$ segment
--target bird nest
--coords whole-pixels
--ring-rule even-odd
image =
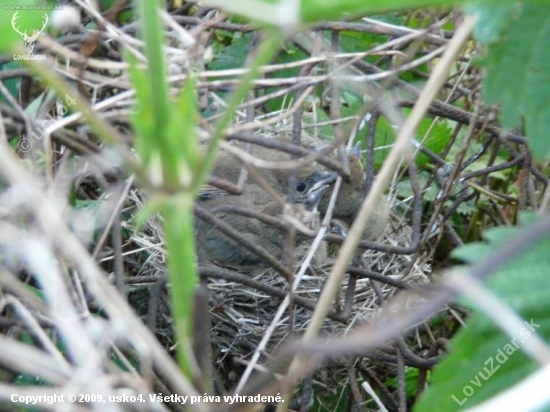
[[[260,342],[270,352],[285,341],[292,333],[299,335],[306,329],[311,317],[311,309],[296,302],[293,312],[286,310],[282,316],[275,318],[283,300],[263,290],[222,279],[212,279],[209,283],[212,304],[213,342],[221,354],[248,358],[259,348]],[[358,277],[350,281],[350,274],[342,285],[341,292],[333,305],[331,316],[325,321],[324,330],[331,333],[342,333],[355,324],[367,321],[380,309],[379,292],[385,298],[394,294],[400,288],[379,282],[375,287],[372,280],[366,277]],[[416,264],[406,276],[402,270],[410,264],[410,257],[369,250],[361,253],[361,260],[369,264],[369,269],[391,279],[408,284],[427,283],[430,268],[428,264]],[[328,264],[321,267],[309,267],[293,295],[305,301],[316,302],[332,267]],[[410,226],[400,227],[396,216],[384,235],[382,242],[405,246],[410,244]],[[257,283],[283,292],[288,289],[288,284],[283,277],[269,269],[265,269],[251,278]],[[348,303],[345,298],[351,294],[353,301]],[[348,293],[348,288],[352,288],[352,294]],[[350,313],[345,313],[348,306]]]
[[[295,289],[289,294],[289,281],[270,267],[259,267],[249,274],[209,264],[199,267],[202,279],[207,279],[211,326],[211,340],[215,362],[226,386],[234,386],[240,376],[240,365],[247,363],[255,354],[268,357],[285,342],[302,334],[309,324],[316,302],[332,268],[332,263],[326,263],[320,266],[299,262],[296,266],[295,274],[304,273],[299,279],[294,279]],[[421,256],[414,259],[410,255],[359,249],[323,327],[323,332],[329,334],[344,334],[354,326],[369,321],[381,308],[386,299],[411,285],[428,283],[432,265],[427,257]],[[148,316],[148,322],[168,348],[173,344],[169,301],[164,288],[166,254],[162,247],[164,241],[159,218],[151,218],[144,229],[134,233],[132,240],[141,249],[149,251],[147,258],[138,264],[139,272],[129,281],[135,284],[130,299],[141,314]],[[411,244],[413,228],[397,213],[393,211],[388,225],[378,244],[405,248]],[[130,197],[138,208],[143,207],[143,196],[139,190],[134,190]],[[336,362],[332,377],[338,374],[346,375],[342,362]]]

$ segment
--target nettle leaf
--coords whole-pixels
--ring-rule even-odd
[[[359,52],[363,52],[372,48],[380,44],[384,41],[384,37],[382,36],[369,33],[342,31],[339,37],[339,43],[340,49],[344,52],[352,53]],[[326,31],[325,38],[328,44],[330,40],[331,32]]]
[[[293,45],[288,45],[278,53],[276,61],[277,64],[286,64],[304,60],[308,57],[304,52]],[[296,97],[296,92],[292,92],[285,95],[271,99],[265,104],[270,111],[279,111],[289,107]],[[300,67],[293,67],[281,70],[278,70],[269,76],[273,78],[291,78],[299,75]],[[265,90],[266,94],[271,93],[277,90],[277,87],[270,87]]]
[[[492,320],[479,311],[474,310],[465,327],[459,331],[450,344],[450,353],[436,368],[432,376],[432,383],[414,410],[417,412],[432,411],[435,404],[438,410],[455,411],[470,408],[513,386],[537,369],[537,365],[521,351],[522,345],[535,333],[546,341],[550,340],[550,301],[547,296],[550,285],[550,253],[550,236],[539,241],[495,272],[485,283],[491,291],[519,314],[525,321],[523,327],[512,338],[500,330]],[[460,248],[453,252],[453,256],[469,263],[475,263],[510,240],[516,238],[523,229],[519,228],[504,227],[488,230],[484,234],[489,243],[475,243]],[[540,217],[533,214],[522,214],[522,220],[534,225]]]
[[[376,170],[380,168],[383,162],[387,157],[391,148],[395,142],[397,135],[398,126],[394,125],[383,116],[381,116],[378,120],[375,131],[375,154],[374,161]]]
[[[451,137],[452,129],[448,127],[446,122],[441,120],[433,124],[433,120],[429,118],[425,118],[420,125],[417,134],[418,139],[422,139],[424,147],[437,154],[441,153],[448,143]],[[419,153],[416,158],[415,161],[418,167],[424,167],[431,161],[424,153]],[[426,139],[422,138],[429,132]]]
[[[215,58],[207,66],[209,70],[225,70],[245,67],[245,63],[252,39],[252,35],[246,35],[242,37],[235,38],[232,43],[223,47],[220,53],[216,53]]]
[[[484,61],[486,72],[483,81],[484,92],[488,103],[492,104],[501,103],[501,121],[504,127],[512,129],[520,125],[520,118],[524,119],[525,129],[533,155],[538,159],[548,158],[550,151],[550,143],[547,137],[547,131],[550,124],[550,64],[550,49],[547,44],[550,33],[550,5],[544,4],[518,3],[512,9],[508,6],[493,6],[490,11],[496,15],[487,19],[487,9],[479,9],[486,22],[490,22],[488,33],[476,34],[484,41],[498,39],[489,44],[487,56]]]
[[[511,18],[511,15],[517,5],[504,3],[500,5],[490,4],[482,4],[477,3],[473,4],[469,4],[465,6],[465,12],[469,14],[478,13],[479,17],[474,32],[477,41],[482,44],[487,44],[497,40],[505,29]]]
[[[307,133],[329,142],[334,139],[334,130],[331,124],[327,123],[330,121],[330,116],[326,114],[323,110],[317,110],[314,112],[305,112],[303,118],[303,122],[305,126]],[[321,126],[316,126],[316,130],[315,128],[309,126],[315,125],[313,124],[326,123]],[[313,100],[311,97],[305,100],[311,105]]]
[[[432,172],[428,171],[421,171],[418,175],[419,186],[423,192],[422,200],[425,202],[432,202],[436,199],[439,189],[436,183],[430,180],[432,176]],[[411,183],[409,178],[404,178],[399,181],[397,185],[397,193],[399,199],[404,199],[411,198],[415,195],[411,187]],[[428,180],[432,182],[428,188],[427,186]]]

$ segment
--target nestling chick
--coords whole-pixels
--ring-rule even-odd
[[[327,170],[316,164],[308,164],[297,169],[297,183],[296,188],[301,208],[308,202],[308,196],[315,199],[315,204],[309,200],[310,211],[316,205],[322,217],[327,211],[330,197],[333,189],[333,184],[323,197],[324,190],[318,190],[337,180],[338,174]],[[281,202],[275,201],[253,176],[249,176],[246,186],[241,196],[224,195],[203,197],[202,205],[210,209],[222,205],[233,205],[263,212],[271,216],[283,216]],[[361,163],[355,155],[349,155],[350,181],[343,181],[333,212],[333,217],[342,221],[344,226],[350,227],[357,215],[364,198],[364,176]],[[254,254],[212,228],[207,228],[204,248],[209,258],[222,264],[239,265],[255,265],[260,263],[259,258]],[[252,241],[277,257],[281,254],[283,238],[280,231],[256,220],[233,214],[225,213],[218,216]],[[213,169],[212,175],[237,183],[241,168],[241,162],[231,155],[221,152],[218,157]],[[291,169],[258,169],[258,173],[281,199],[288,193],[287,187]],[[385,229],[389,215],[389,206],[384,198],[379,204],[365,231],[364,240],[377,240]],[[257,158],[272,162],[281,162],[290,160],[287,153],[259,146],[253,146],[250,154]],[[297,218],[298,223],[305,223],[302,218]],[[288,144],[288,139],[279,139]],[[304,243],[305,237],[298,240]]]
[[[262,263],[261,259],[251,251],[213,227],[205,224],[199,224],[198,229],[203,231],[204,243],[200,245],[210,260],[226,265],[241,266],[239,267],[255,266]],[[232,213],[224,212],[216,214],[217,216],[251,241],[279,259],[282,253],[284,238],[283,232],[279,228],[273,227],[265,223],[252,218]],[[326,185],[316,187],[298,198],[298,203],[290,205],[280,201],[273,201],[268,203],[258,211],[272,217],[281,219],[306,229],[319,217],[316,209],[327,187]],[[248,196],[221,196],[206,201],[201,205],[208,209],[213,209],[218,206],[227,205],[242,207],[255,210]],[[303,243],[309,241],[307,236],[297,235],[296,243]]]
[[[242,166],[241,162],[231,154],[221,151],[217,158],[212,171],[212,175],[232,182],[237,183]],[[285,197],[288,192],[288,182],[292,169],[270,169],[258,168],[256,170],[258,174],[271,188],[279,197]],[[275,200],[261,185],[261,184],[254,176],[250,175],[242,196],[247,196],[254,207],[261,207],[274,200]],[[288,153],[256,145],[251,148],[250,154],[254,157],[266,161],[277,163],[289,161],[290,158]],[[301,183],[305,182],[308,178],[312,179],[311,175],[317,170],[321,171],[325,169],[309,164],[297,169],[298,181],[298,192],[305,193],[311,186],[307,187]],[[286,139],[279,139],[285,143],[291,143]]]

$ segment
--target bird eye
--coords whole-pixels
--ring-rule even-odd
[[[296,187],[296,190],[299,192],[303,192],[306,188],[306,187],[305,183],[301,182],[299,182]]]

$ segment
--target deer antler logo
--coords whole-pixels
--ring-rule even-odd
[[[45,28],[49,20],[48,16],[45,12],[44,17],[44,22],[42,28],[39,30],[33,30],[33,34],[29,37],[26,33],[26,30],[22,33],[16,25],[16,21],[18,17],[18,11],[16,11],[12,18],[12,21],[11,21],[13,29],[19,34],[20,34],[25,43],[26,50],[29,54],[33,52],[34,46],[37,38],[42,32]]]

